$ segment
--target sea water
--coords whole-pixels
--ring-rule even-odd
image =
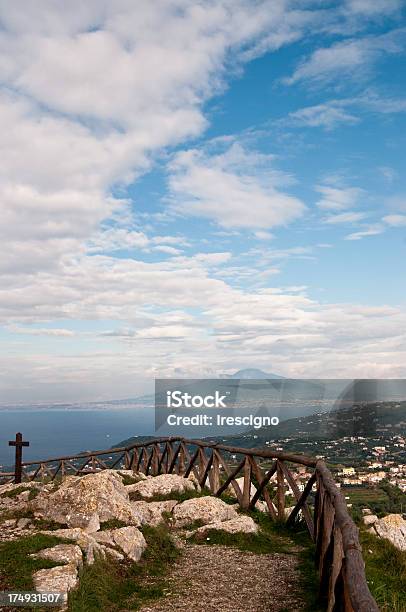
[[[107,449],[121,441],[133,436],[153,435],[154,429],[154,412],[152,407],[137,407],[133,408],[107,410],[56,409],[48,410],[27,409],[23,410],[0,410],[0,465],[11,466],[14,460],[14,448],[8,447],[8,441],[14,439],[17,432],[22,432],[24,439],[30,441],[30,446],[23,449],[23,459],[28,460],[45,459],[49,457],[67,455],[89,450]]]

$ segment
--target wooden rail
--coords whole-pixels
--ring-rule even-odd
[[[320,580],[320,597],[325,603],[327,612],[379,612],[378,606],[369,591],[365,576],[364,566],[357,528],[350,516],[345,502],[330,472],[324,462],[307,456],[277,452],[267,449],[246,449],[202,441],[179,438],[161,438],[124,447],[22,463],[22,478],[28,480],[61,478],[67,475],[82,475],[108,469],[125,469],[150,475],[174,473],[187,477],[192,473],[201,486],[209,489],[214,496],[220,496],[232,487],[238,502],[243,510],[253,509],[258,501],[264,502],[271,518],[293,525],[300,515],[315,543],[316,559]],[[300,491],[292,464],[307,467],[308,480],[304,490]],[[296,504],[290,508],[285,507],[286,492],[289,487]]]

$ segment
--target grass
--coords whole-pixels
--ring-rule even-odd
[[[360,533],[360,539],[363,550],[366,574],[369,588],[373,596],[376,600],[382,612],[406,612],[406,553],[399,550],[388,541],[384,539],[381,539],[361,528]]]
[[[131,476],[127,474],[125,474],[119,471],[118,473],[122,479],[124,485],[127,486],[133,484],[135,484],[141,481],[141,478],[135,476]]]
[[[183,492],[174,492],[166,494],[157,494],[152,497],[148,498],[143,497],[137,492],[130,492],[129,497],[131,501],[143,501],[152,502],[174,500],[181,502],[191,499],[206,496],[210,494],[208,492],[192,490],[187,490]]]
[[[148,546],[140,562],[136,563],[120,563],[109,558],[105,559],[98,558],[92,566],[86,566],[82,571],[80,578],[80,587],[69,594],[69,612],[117,612],[121,610],[137,610],[148,601],[162,597],[165,592],[165,573],[169,564],[177,558],[179,554],[164,525],[154,528],[145,526],[142,530]]]
[[[111,519],[101,524],[100,531],[104,531],[114,529],[116,529],[128,526],[128,523],[125,522],[118,519]]]
[[[30,501],[36,497],[40,491],[37,488],[33,487],[26,487],[22,485],[22,486],[16,488],[8,491],[3,492],[0,496],[2,498],[15,498],[19,495],[24,492],[29,491],[28,501],[29,500]]]
[[[59,564],[45,559],[35,559],[29,556],[33,553],[36,553],[42,549],[64,542],[61,538],[40,534],[37,534],[12,541],[8,541],[0,544],[0,590],[5,590],[9,589],[24,591],[33,590],[32,574],[40,569],[50,568]]]

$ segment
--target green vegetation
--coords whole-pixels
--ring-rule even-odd
[[[400,551],[385,539],[381,539],[369,533],[363,528],[360,532],[360,539],[366,566],[366,574],[368,585],[382,612],[406,612],[406,552]]]
[[[128,525],[127,523],[118,519],[111,519],[101,524],[100,530],[103,531],[125,527]]]
[[[64,542],[61,538],[40,534],[36,534],[31,536],[12,541],[8,541],[0,544],[0,590],[14,589],[22,591],[33,589],[32,574],[41,569],[54,567],[58,564],[46,559],[35,559],[29,555],[36,553],[42,549]]]
[[[384,480],[376,487],[343,487],[342,491],[344,495],[349,497],[349,500],[352,505],[352,514],[355,521],[360,523],[362,516],[362,508],[368,508],[380,518],[390,513],[401,513],[406,512],[406,494],[401,491],[398,487],[391,485],[388,481]]]
[[[130,492],[129,497],[131,501],[145,501],[149,502],[162,501],[175,500],[179,502],[194,498],[201,497],[209,495],[209,492],[200,491],[192,490],[187,490],[181,493],[179,492],[174,492],[166,494],[157,494],[152,497],[148,498],[143,497],[137,492]]]
[[[135,476],[131,476],[127,474],[120,472],[119,473],[119,474],[122,479],[123,483],[125,486],[138,483],[139,481],[140,483],[141,478]]]
[[[69,612],[114,612],[122,610],[137,610],[148,601],[162,597],[165,592],[165,573],[169,564],[175,560],[179,554],[164,525],[154,528],[145,526],[142,530],[148,546],[140,562],[136,563],[120,563],[110,558],[104,559],[98,558],[92,566],[85,566],[81,573],[79,588],[69,594]]]
[[[14,489],[7,491],[3,492],[0,497],[3,498],[15,498],[24,492],[29,491],[29,494],[28,499],[31,500],[35,498],[38,494],[40,492],[38,488],[32,487],[32,488],[22,485]]]

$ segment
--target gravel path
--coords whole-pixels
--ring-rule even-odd
[[[187,544],[182,555],[169,572],[166,596],[142,608],[140,612],[168,612],[177,610],[191,612],[295,612],[303,609],[303,603],[295,590],[297,560],[295,555],[277,554],[268,555],[245,552],[227,546]]]

